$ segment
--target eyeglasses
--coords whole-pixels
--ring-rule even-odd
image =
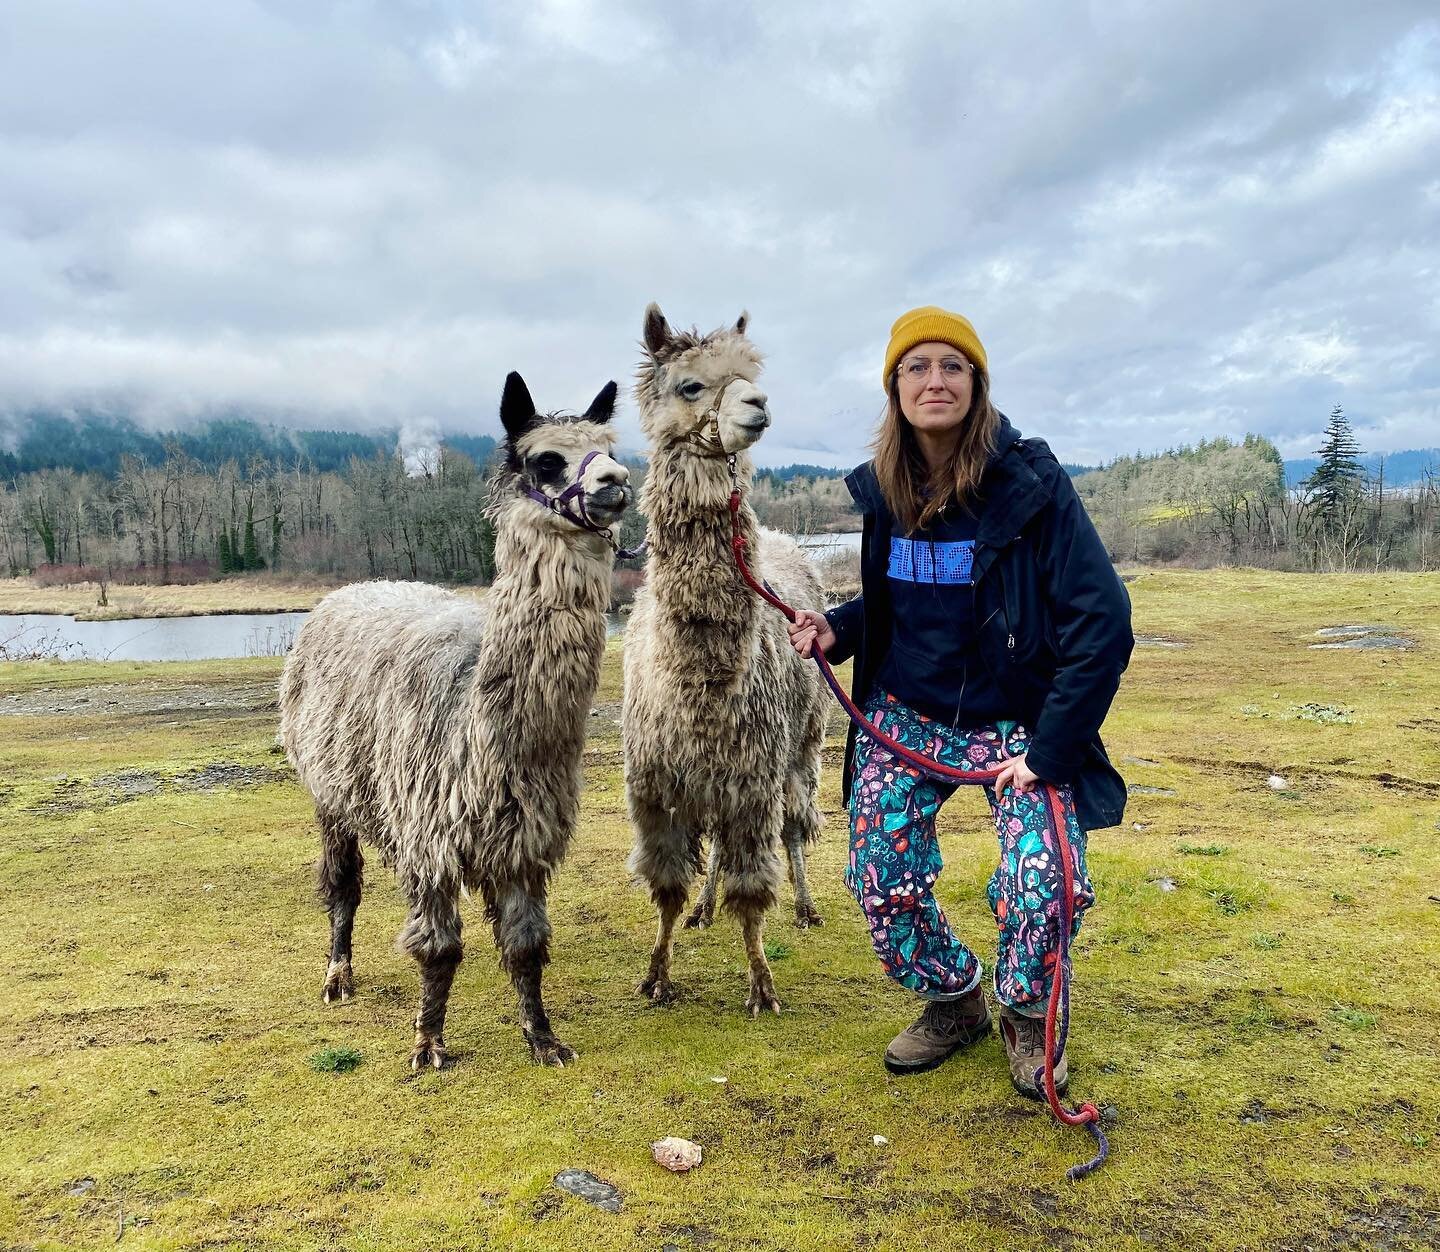
[[[902,361],[897,368],[899,376],[913,382],[919,382],[927,379],[934,365],[938,363],[943,378],[948,381],[958,381],[972,368],[969,361],[958,357],[944,357],[937,362],[925,357],[913,357]]]

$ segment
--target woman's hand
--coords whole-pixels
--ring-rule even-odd
[[[1007,761],[1001,772],[996,776],[993,785],[997,798],[1001,797],[1006,787],[1012,787],[1017,794],[1025,794],[1031,792],[1043,781],[1027,766],[1026,753]]]
[[[796,611],[796,620],[787,627],[791,644],[800,657],[808,659],[812,654],[812,649],[817,643],[822,655],[837,643],[836,634],[822,613],[814,610],[800,609]]]

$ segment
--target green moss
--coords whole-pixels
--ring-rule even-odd
[[[633,993],[653,937],[653,909],[623,870],[630,840],[614,717],[594,717],[580,834],[553,887],[554,961],[545,980],[553,1022],[581,1059],[560,1071],[532,1067],[479,908],[466,905],[468,955],[457,976],[447,1032],[454,1068],[416,1076],[407,1065],[419,981],[393,944],[405,914],[391,874],[372,857],[355,933],[356,999],[321,1004],[328,932],[311,885],[316,836],[309,804],[272,751],[274,709],[162,700],[160,713],[108,712],[99,702],[58,715],[4,716],[4,699],[115,684],[139,693],[265,688],[280,662],[2,666],[0,673],[0,1125],[0,1242],[46,1249],[112,1246],[127,1248],[698,1248],[1367,1246],[1379,1230],[1397,1246],[1434,1245],[1440,1085],[1429,1064],[1437,1012],[1440,736],[1440,589],[1434,576],[1302,577],[1241,571],[1145,573],[1131,584],[1138,632],[1188,641],[1187,649],[1138,649],[1105,734],[1108,749],[1134,779],[1177,794],[1133,796],[1124,826],[1091,834],[1090,862],[1099,897],[1076,943],[1072,1094],[1118,1108],[1110,1165],[1077,1187],[1061,1177],[1090,1144],[1013,1095],[994,1038],[922,1077],[892,1079],[878,1057],[914,1002],[883,980],[841,876],[847,853],[838,797],[840,722],[833,716],[822,793],[828,828],[810,863],[824,928],[798,932],[780,907],[766,929],[784,1012],[753,1023],[743,1012],[745,955],[733,921],[679,937],[676,1005],[650,1009]],[[984,953],[993,929],[983,893],[995,850],[982,798],[960,793],[940,814],[946,869],[937,889],[950,921]],[[1355,620],[1394,623],[1417,641],[1404,653],[1309,651],[1314,629]],[[612,1216],[552,1188],[555,1173],[573,1166],[616,1184],[626,1203]],[[649,1143],[670,1133],[702,1143],[706,1163],[684,1178],[653,1165]],[[608,712],[621,697],[620,647],[609,645],[598,703]],[[1315,724],[1284,711],[1344,703],[1355,723]],[[365,1058],[343,1077],[311,1069],[327,1050]],[[1269,774],[1284,776],[1292,796],[1277,803]]]

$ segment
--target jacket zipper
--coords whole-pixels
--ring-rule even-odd
[[[1007,651],[1013,653],[1015,646],[1014,626],[1010,614],[1009,607],[1008,584],[1004,574],[1003,564],[997,560],[996,569],[1000,577],[1002,606],[1005,616],[1005,621],[1007,633]]]

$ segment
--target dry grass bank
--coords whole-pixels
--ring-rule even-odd
[[[1073,1092],[1117,1109],[1111,1164],[1079,1186],[1061,1178],[1090,1142],[1011,1094],[996,1040],[923,1077],[892,1080],[877,1057],[913,1005],[883,982],[839,875],[846,851],[832,750],[824,781],[828,828],[812,874],[826,927],[800,934],[778,910],[768,930],[784,1014],[758,1023],[743,1018],[744,958],[733,922],[681,938],[676,962],[683,1000],[651,1010],[632,992],[653,933],[651,908],[622,871],[629,842],[614,716],[594,717],[582,832],[555,885],[551,1013],[582,1059],[562,1072],[531,1067],[513,1024],[513,999],[473,907],[448,1030],[455,1068],[414,1078],[405,1067],[416,972],[391,946],[403,913],[390,874],[373,864],[356,929],[357,1000],[327,1009],[318,1000],[328,932],[310,890],[315,836],[304,795],[277,769],[268,684],[279,663],[0,666],[0,1111],[0,1245],[46,1248],[176,1248],[1067,1248],[1435,1247],[1440,1241],[1440,1081],[1433,1068],[1440,930],[1440,579],[1415,576],[1324,578],[1236,571],[1140,575],[1132,584],[1139,633],[1186,646],[1140,648],[1106,734],[1137,794],[1123,828],[1094,833],[1091,864],[1100,897],[1077,946]],[[978,796],[959,795],[942,814],[947,867],[939,889],[951,921],[983,947],[991,926],[982,893],[994,856]],[[1399,627],[1415,642],[1411,651],[1310,651],[1316,628],[1354,623]],[[622,1188],[625,1208],[612,1216],[555,1191],[550,1181],[564,1167],[588,1169]],[[691,1177],[667,1176],[649,1161],[649,1142],[670,1133],[700,1141],[706,1161]],[[327,1046],[360,1052],[353,1073],[316,1072],[309,1060]],[[599,702],[612,715],[621,677],[612,643]]]
[[[99,606],[100,586],[96,583],[80,583],[62,586],[43,586],[31,577],[0,579],[0,614],[66,614],[85,621],[307,610],[340,582],[257,574],[183,585],[108,585],[106,606]]]

